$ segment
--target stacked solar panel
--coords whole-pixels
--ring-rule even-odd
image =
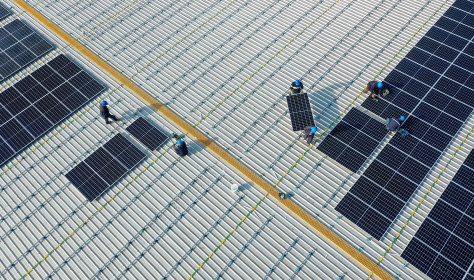
[[[381,238],[421,182],[471,114],[474,106],[474,43],[472,39],[474,35],[474,2],[457,0],[386,78],[385,82],[390,88],[391,93],[385,98],[376,103],[369,98],[361,105],[383,118],[396,117],[402,115],[408,116],[403,126],[411,135],[405,139],[398,134],[392,138],[336,208],[341,213],[377,239]]]
[[[451,279],[455,280],[468,279],[474,279],[474,269],[473,265],[474,259],[474,150],[469,155],[429,214],[427,218],[420,227],[402,254],[402,257],[433,279]]]
[[[354,108],[345,116],[317,148],[319,150],[335,160],[353,172],[357,172],[387,134],[384,124],[359,110]]]
[[[65,175],[68,180],[90,201],[94,200],[98,197],[122,177],[131,169],[132,169],[142,160],[147,156],[121,134],[117,134],[102,147],[98,149],[75,167]]]
[[[60,55],[24,78],[6,90],[0,93],[0,166],[32,142],[105,89],[105,87],[99,83],[72,61],[64,55]]]
[[[41,36],[21,21],[21,20],[17,19],[0,28],[0,83],[2,82],[10,76],[17,72],[47,53],[54,48],[54,46],[41,37]]]

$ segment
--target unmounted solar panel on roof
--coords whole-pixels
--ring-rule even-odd
[[[169,137],[160,131],[149,122],[140,116],[139,118],[126,128],[127,131],[150,150],[155,150],[168,140]]]
[[[15,20],[0,28],[0,83],[2,82],[15,73],[19,71],[50,51],[55,47],[44,39],[36,32],[19,19],[15,19]]]
[[[6,7],[3,3],[0,3],[0,20],[2,20],[6,18],[7,17],[12,14],[11,10]]]
[[[68,180],[90,201],[94,200],[104,193],[108,189],[146,157],[146,155],[122,135],[118,133],[102,147],[99,148],[65,175]]]
[[[49,62],[4,91],[0,93],[0,165],[3,165],[6,161],[53,127],[105,89],[105,87],[84,71],[75,63],[64,55],[61,54]]]

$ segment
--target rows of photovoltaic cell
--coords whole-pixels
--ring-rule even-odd
[[[105,87],[95,80],[72,61],[63,54],[55,58],[6,90],[0,93],[0,165],[6,161],[80,107],[105,89]]]
[[[0,20],[2,20],[7,17],[11,14],[11,12],[6,6],[1,3],[0,4]]]
[[[387,134],[384,124],[362,112],[356,108],[352,109],[330,133],[317,148],[319,150],[349,169],[353,172],[357,172],[366,160],[372,153]]]
[[[289,109],[290,117],[292,125],[292,131],[298,131],[302,130],[308,126],[313,126],[315,125],[313,116],[309,100],[307,93],[292,95],[286,97],[287,103]]]
[[[155,150],[165,142],[168,140],[168,136],[167,136],[161,132],[150,123],[143,118],[141,116],[125,129],[134,137],[149,149],[151,150]]]
[[[369,97],[361,106],[384,118],[404,115],[408,117],[403,127],[411,133],[407,138],[402,138],[399,134],[395,135],[339,204],[336,209],[375,238],[380,239],[447,146],[470,115],[474,105],[474,44],[472,40],[474,33],[474,2],[456,1],[387,77],[384,82],[389,86],[391,92],[385,99],[375,102]]]
[[[98,149],[75,167],[65,175],[68,180],[90,201],[94,200],[127,173],[131,169],[147,156],[121,134],[117,134],[102,147]]]
[[[474,279],[474,265],[468,272],[468,270],[474,259],[474,151],[471,151],[469,155],[429,214],[427,218],[420,227],[402,254],[402,257],[433,279],[450,279],[454,280],[469,279]],[[466,274],[467,278],[463,278]]]
[[[37,33],[20,20],[17,19],[0,28],[0,83],[15,73],[36,60],[54,48],[55,47],[44,39]]]

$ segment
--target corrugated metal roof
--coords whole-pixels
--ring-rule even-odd
[[[301,78],[310,97],[316,125],[321,131],[330,125],[375,75],[384,68],[379,78],[384,77],[454,1],[401,1],[170,1],[42,1],[27,2],[135,82],[190,123],[200,122],[198,128],[270,183],[277,182],[307,149],[297,133],[292,133],[284,97],[292,79]],[[191,155],[182,159],[162,148],[157,152],[146,151],[148,158],[96,202],[88,203],[63,175],[73,167],[139,116],[144,117],[159,125],[168,133],[179,132],[171,123],[104,73],[10,1],[5,1],[15,12],[2,25],[16,17],[24,19],[58,46],[55,52],[40,61],[48,61],[58,53],[67,53],[110,88],[87,107],[80,110],[9,163],[8,171],[1,175],[0,274],[7,279],[20,278],[77,228],[73,235],[28,275],[33,278],[133,278],[188,278],[261,199],[265,195],[198,143],[188,139]],[[370,273],[338,250],[270,199],[265,199],[228,239],[194,277],[203,278],[350,279],[366,278]],[[352,174],[312,148],[276,187],[292,195],[293,200],[375,261],[379,259],[474,123],[471,117],[383,239],[376,241],[335,212],[334,208],[361,174]],[[390,272],[404,279],[418,279],[423,276],[399,257],[401,253],[474,144],[469,137],[381,265]],[[105,126],[94,105],[105,96],[111,105],[111,110],[122,118],[122,123]],[[383,68],[439,7],[442,7],[390,64]],[[12,78],[11,83],[39,66],[39,62]],[[234,182],[242,186],[236,195],[229,188]],[[102,208],[103,204],[125,186],[119,196]]]

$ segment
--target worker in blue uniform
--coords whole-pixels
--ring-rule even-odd
[[[398,131],[400,128],[402,124],[405,119],[405,117],[403,116],[398,117],[400,118],[394,118],[394,117],[386,119],[386,126],[387,130],[392,131]]]
[[[307,142],[308,146],[309,144],[310,146],[313,141],[314,137],[317,130],[317,128],[313,126],[306,126],[304,129],[304,134],[303,139]]]
[[[111,115],[108,109],[108,105],[107,101],[104,100],[100,103],[99,108],[101,117],[105,119],[106,124],[110,124],[109,117],[112,121],[116,122],[120,120],[113,115]]]
[[[298,79],[291,84],[289,91],[289,94],[302,94],[303,92],[304,87],[302,82]]]
[[[187,155],[188,154],[188,150],[186,144],[183,140],[179,139],[176,144],[173,144],[174,150],[179,156],[183,157]]]
[[[364,93],[368,92],[369,91],[374,101],[378,101],[377,97],[380,98],[382,97],[382,93],[384,97],[389,93],[389,90],[388,89],[384,89],[383,90],[384,86],[383,82],[371,81],[367,84],[367,85],[363,92]]]

